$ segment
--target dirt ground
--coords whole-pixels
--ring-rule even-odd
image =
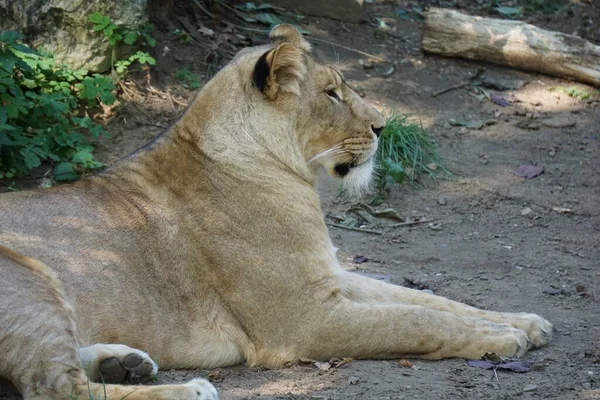
[[[569,97],[559,89],[574,86],[593,93],[594,88],[567,81],[484,64],[422,55],[419,46],[422,23],[407,1],[368,3],[370,17],[384,18],[392,30],[382,35],[371,23],[352,24],[308,17],[301,23],[313,36],[395,61],[394,73],[386,67],[366,69],[358,62],[368,57],[332,44],[313,41],[314,51],[323,60],[339,62],[350,84],[383,112],[404,112],[427,129],[456,179],[427,185],[404,185],[393,190],[386,202],[377,208],[394,208],[398,213],[435,219],[435,223],[392,228],[384,224],[381,235],[330,228],[342,265],[351,270],[389,276],[392,283],[405,284],[405,278],[440,295],[489,310],[537,312],[556,326],[551,345],[528,353],[524,359],[534,362],[532,371],[521,374],[472,368],[460,359],[431,362],[412,360],[413,368],[402,367],[398,361],[356,361],[324,371],[309,363],[268,370],[250,369],[243,366],[212,371],[161,371],[158,383],[178,382],[212,373],[223,400],[256,398],[273,399],[573,399],[577,398],[600,399],[600,206],[600,102]],[[264,41],[264,36],[226,27],[219,19],[211,19],[197,9],[177,10],[171,22],[158,21],[158,47],[153,50],[159,62],[149,76],[155,91],[149,91],[145,77],[136,80],[143,94],[112,110],[106,124],[113,137],[112,143],[99,143],[99,156],[108,164],[140,147],[180,115],[195,93],[176,82],[175,71],[183,66],[208,78],[248,38]],[[528,13],[522,18],[540,26],[578,34],[598,43],[600,39],[600,4],[594,0],[569,5],[570,12]],[[487,80],[507,82],[520,88],[503,92],[519,100],[504,108],[485,98],[480,100],[463,87],[434,97],[435,92],[467,80],[483,67]],[[340,194],[337,182],[325,176],[319,187],[325,215],[343,215],[350,207],[351,201]],[[207,26],[216,32],[212,40],[195,34],[199,41],[184,45],[170,33],[175,28]],[[523,164],[542,166],[544,173],[532,179],[519,178],[512,173]],[[453,6],[479,15],[493,15],[477,1],[454,1]],[[482,121],[480,130],[457,125],[456,121]],[[357,265],[352,259],[360,254],[370,260]],[[421,7],[440,3],[421,1]],[[221,40],[218,49],[209,43]]]

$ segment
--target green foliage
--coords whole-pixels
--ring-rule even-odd
[[[184,30],[179,29],[175,29],[172,33],[173,33],[173,35],[179,39],[180,43],[185,44],[190,44],[192,37]]]
[[[136,30],[131,30],[115,25],[109,17],[98,12],[94,12],[87,18],[92,24],[94,31],[103,33],[108,40],[109,44],[113,49],[111,57],[111,65],[116,73],[117,80],[120,80],[127,72],[130,66],[136,62],[142,65],[146,64],[155,65],[156,61],[148,52],[138,51],[126,59],[117,61],[115,48],[122,43],[132,46],[136,44],[139,39],[143,39],[151,48],[157,44],[151,35],[154,29],[153,25],[149,23],[144,24]]]
[[[88,77],[86,69],[74,70],[65,65],[57,65],[52,55],[41,51],[35,51],[20,42],[21,35],[13,31],[0,31],[0,179],[11,179],[26,175],[32,169],[38,167],[45,161],[50,161],[54,166],[53,172],[56,180],[75,180],[82,171],[103,166],[92,155],[92,147],[87,140],[88,134],[95,138],[108,135],[101,126],[93,122],[86,114],[86,110],[101,103],[110,104],[115,102],[114,87],[110,79],[97,74]]]
[[[523,0],[525,10],[532,12],[552,13],[555,12],[560,11],[567,7],[566,1],[562,0]]]
[[[182,68],[176,71],[176,79],[182,84],[190,89],[197,89],[201,87],[201,82],[200,77],[196,74],[192,73],[188,68]]]
[[[597,93],[590,92],[590,91],[577,86],[571,86],[569,87],[558,87],[550,89],[552,91],[559,91],[564,93],[568,95],[569,97],[576,98],[583,101],[590,99],[594,97],[600,97],[600,91],[597,91]]]
[[[269,26],[270,29],[275,26],[286,22],[274,14],[276,13],[280,13],[285,10],[265,3],[257,5],[252,2],[248,2],[235,5],[232,10],[241,18],[246,22],[255,23],[260,23]],[[311,32],[297,25],[292,23],[299,31],[301,33],[308,36]],[[296,19],[303,20],[302,16],[296,16]]]
[[[444,177],[450,177],[451,173],[444,167],[436,151],[425,130],[419,125],[409,122],[406,116],[401,114],[395,114],[389,118],[380,136],[378,149],[376,157],[378,181],[377,188],[380,193],[387,193],[394,184],[401,184],[408,178],[412,183],[421,175],[428,175],[434,179],[438,179],[438,172],[442,172]]]

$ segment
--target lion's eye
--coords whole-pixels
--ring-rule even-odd
[[[335,90],[331,89],[325,92],[329,97],[335,100],[340,101],[340,99]]]

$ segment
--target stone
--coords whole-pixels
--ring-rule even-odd
[[[357,23],[363,21],[365,17],[363,11],[364,0],[327,0],[317,1],[295,0],[273,0],[268,3],[283,7],[289,10],[294,10],[302,14],[325,17],[341,21]]]
[[[110,68],[111,60],[111,50],[107,40],[102,32],[94,32],[91,24],[88,20],[89,15],[96,11],[110,17],[113,23],[120,27],[131,29],[136,29],[147,21],[147,11],[148,5],[146,0],[32,0],[24,1],[0,0],[0,30],[14,30],[24,35],[26,43],[35,48],[39,46],[54,53],[57,63],[68,63],[73,69],[84,68],[94,72],[104,72]],[[117,50],[117,54],[127,50],[122,48]]]
[[[524,386],[523,391],[524,392],[529,392],[534,391],[536,390],[538,386],[534,384],[528,384]]]

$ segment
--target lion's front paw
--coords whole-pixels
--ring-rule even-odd
[[[546,345],[552,338],[553,327],[551,323],[537,314],[527,313],[521,313],[517,314],[513,314],[513,318],[509,322],[511,325],[526,332],[534,347],[540,347]]]
[[[512,357],[519,358],[531,347],[531,343],[526,332],[520,329],[515,328],[507,324],[506,325],[502,324],[502,328],[497,333],[497,339],[493,339],[496,343],[495,349],[492,351],[502,357]],[[483,355],[491,351],[486,351]]]
[[[184,386],[189,387],[193,391],[191,399],[196,400],[218,400],[218,393],[216,389],[208,380],[199,378],[200,379],[195,379],[185,384]]]
[[[152,360],[148,354],[140,350],[132,348],[128,346],[116,344],[96,344],[91,346],[82,348],[79,351],[80,357],[86,373],[91,380],[96,381],[102,381],[106,383],[121,383],[127,380],[132,383],[144,382],[155,376],[158,372],[158,365]]]
[[[480,323],[476,330],[469,337],[468,345],[457,354],[450,355],[455,356],[472,359],[479,359],[487,353],[495,353],[499,356],[504,357],[520,357],[528,350],[531,344],[527,335],[524,331],[513,327],[509,324],[499,324],[486,321]]]

